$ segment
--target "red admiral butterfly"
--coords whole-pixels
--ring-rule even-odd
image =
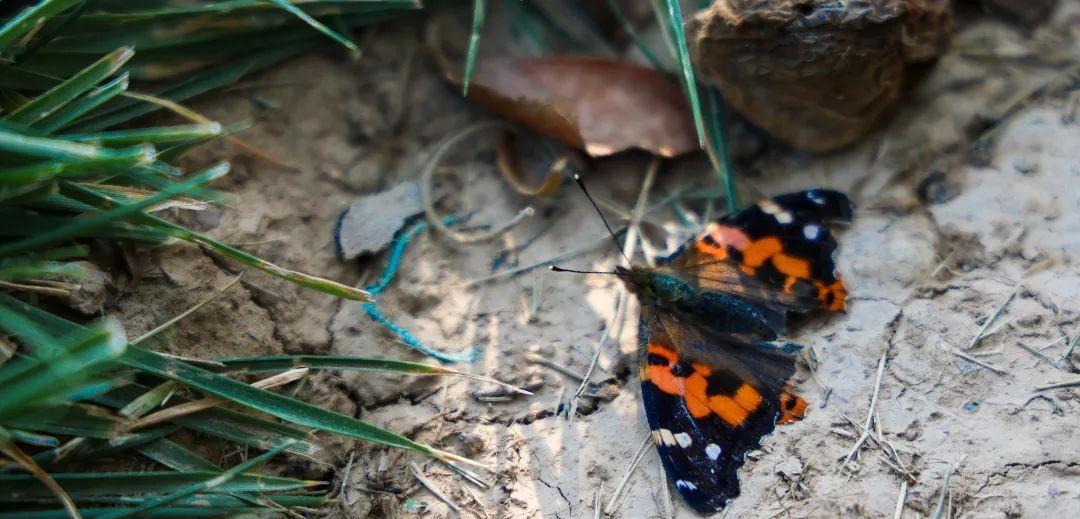
[[[795,372],[795,354],[802,347],[779,340],[789,313],[820,309],[844,311],[846,287],[836,273],[832,256],[837,245],[825,224],[852,219],[853,207],[847,196],[836,191],[816,189],[778,196],[722,217],[653,268],[643,266],[619,267],[614,272],[640,300],[639,348],[641,388],[646,415],[668,478],[690,506],[700,513],[715,513],[739,493],[737,473],[747,452],[759,446],[761,438],[773,431],[775,424],[801,420],[808,404],[793,392],[788,381]]]

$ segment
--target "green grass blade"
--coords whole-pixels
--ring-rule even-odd
[[[401,448],[442,459],[468,461],[454,455],[413,441],[390,431],[339,413],[318,407],[275,393],[259,389],[243,383],[137,347],[131,347],[122,359],[123,364],[166,378],[174,380],[202,391],[277,417],[291,423],[387,446]]]
[[[220,467],[186,448],[174,442],[164,438],[142,446],[139,452],[156,462],[175,471],[181,472],[204,471],[219,471]],[[282,445],[292,446],[294,442],[282,443]]]
[[[241,370],[246,372],[269,371],[281,371],[301,367],[316,369],[325,369],[386,372],[419,375],[446,375],[459,376],[496,384],[523,394],[531,395],[530,392],[488,377],[466,373],[438,366],[416,362],[351,356],[313,355],[276,355],[272,356],[237,358],[218,360],[228,371]]]
[[[295,355],[275,355],[271,356],[215,359],[225,365],[228,371],[256,372],[265,371],[281,371],[301,367],[317,369],[341,369],[345,370],[391,372],[422,375],[454,374],[458,372],[438,366],[416,362],[349,356]]]
[[[129,89],[130,74],[124,73],[105,84],[89,92],[31,126],[36,129],[48,135],[54,133],[67,125],[91,112]]]
[[[350,50],[354,52],[358,51],[357,46],[352,42],[309,15],[299,8],[291,3],[287,0],[266,0],[269,2],[292,14],[308,25]]]
[[[51,448],[59,446],[59,441],[55,436],[44,435],[33,432],[14,429],[8,429],[7,431],[11,436],[13,440],[22,443]]]
[[[470,82],[474,70],[478,52],[479,43],[486,15],[486,0],[473,0],[473,14],[471,32],[465,59],[463,79],[462,80],[462,91],[463,95],[467,95]]]
[[[21,37],[34,29],[38,22],[61,12],[82,0],[43,0],[35,5],[26,9],[0,26],[0,51],[4,50]]]
[[[224,408],[213,408],[194,415],[179,417],[172,421],[184,428],[213,437],[221,438],[242,445],[264,450],[270,449],[292,439],[297,441],[287,452],[310,458],[316,458],[324,447],[307,431],[302,429]],[[93,398],[94,402],[114,408],[124,408],[149,389],[133,384],[127,387],[120,388],[108,394]],[[187,400],[174,396],[174,402],[182,403]],[[0,303],[9,304],[9,300],[0,299]]]
[[[161,508],[146,513],[141,516],[148,519],[184,519],[202,517],[218,518],[223,517],[259,517],[260,512],[265,514],[266,508],[240,507],[210,508],[206,507],[185,507],[180,506]],[[70,515],[64,510],[39,510],[30,512],[0,512],[0,519],[70,519]],[[80,513],[84,519],[99,519],[124,510],[123,508],[80,508]]]
[[[225,64],[193,75],[178,84],[154,93],[154,96],[177,102],[235,83],[248,74],[265,68],[310,49],[314,46],[311,42],[301,42],[287,47],[264,50],[232,60]],[[159,105],[128,99],[123,99],[103,107],[90,118],[75,124],[74,131],[87,132],[100,131],[160,109]]]
[[[619,5],[617,0],[605,0],[609,10],[626,33],[635,44],[638,49],[650,64],[658,71],[664,71],[664,65],[648,46],[644,39],[634,26],[626,17]]]
[[[687,43],[682,14],[679,0],[664,0],[666,4],[667,14],[665,19],[675,46],[687,97],[691,106],[694,121],[700,145],[703,149],[706,145],[706,132],[702,114],[702,110],[697,88],[697,83],[692,60]]]
[[[85,438],[74,447],[64,446],[48,450],[34,455],[33,459],[41,466],[47,468],[55,466],[62,461],[92,460],[104,458],[119,453],[139,448],[144,445],[157,441],[180,430],[180,426],[170,425],[169,426],[157,427],[131,434],[126,434],[117,438],[99,439]]]
[[[125,349],[126,341],[119,324],[115,322],[106,322],[88,329],[84,334],[58,347],[52,354],[38,358],[23,358],[0,369],[0,421],[26,407],[56,400],[59,395],[67,392],[84,380],[100,364],[119,357]]]
[[[0,208],[0,220],[6,225],[0,226],[0,237],[16,238],[50,232],[57,228],[68,225],[74,220],[71,215],[47,215],[36,211]],[[71,238],[97,238],[130,241],[158,245],[168,243],[172,238],[157,228],[133,225],[122,222],[110,222],[105,225],[91,229],[84,229]],[[52,195],[45,195],[41,200],[49,199]]]
[[[73,100],[94,88],[97,84],[112,75],[129,60],[134,56],[134,48],[126,47],[118,49],[107,55],[69,79],[56,86],[23,105],[8,115],[7,119],[18,123],[31,124],[43,119]]]
[[[120,130],[81,134],[67,134],[55,136],[58,139],[110,147],[130,146],[137,144],[150,143],[156,145],[162,145],[175,144],[208,139],[222,135],[223,131],[222,125],[218,123],[182,125],[167,127],[153,127],[130,130]]]
[[[238,498],[237,495],[249,495],[234,493],[229,494],[217,493],[197,493],[197,494],[180,499],[168,505],[168,508],[177,507],[222,508],[230,509],[235,507],[276,505],[316,507],[329,501],[324,495],[308,493],[300,494],[289,494],[277,493],[267,494],[264,503],[252,502],[244,498]],[[139,505],[146,501],[142,496],[128,496],[102,495],[81,497],[78,501],[80,505],[104,505],[120,507],[125,506],[131,507]],[[32,503],[43,505],[55,504],[55,500],[43,499]],[[263,508],[264,513],[272,512]],[[210,472],[222,472],[218,469]]]
[[[291,443],[281,445],[209,479],[188,486],[177,490],[165,496],[155,499],[148,500],[139,506],[104,516],[110,519],[118,519],[140,515],[144,513],[201,492],[214,492],[218,488],[224,486],[237,477],[274,457],[291,445]]]
[[[38,157],[68,160],[77,160],[84,159],[101,160],[116,159],[130,154],[131,150],[113,150],[96,146],[47,138],[32,136],[0,129],[0,151],[5,151],[15,154]],[[148,150],[143,147],[139,147],[144,152]]]
[[[149,519],[182,519],[207,517],[211,518],[230,517],[246,517],[250,514],[257,518],[260,512],[265,512],[265,509],[248,507],[224,508],[189,507],[168,507],[145,513],[143,517]],[[66,510],[37,510],[26,512],[0,512],[0,519],[71,519]],[[104,508],[80,508],[79,511],[83,519],[98,519],[123,510],[122,508],[102,507]]]
[[[170,493],[219,476],[222,472],[195,472],[183,473],[169,472],[110,473],[52,473],[53,478],[77,501],[81,498],[109,495],[115,496]],[[281,492],[297,490],[322,485],[322,481],[310,481],[278,476],[249,475],[243,474],[211,490],[216,493],[226,493],[240,491]],[[0,503],[22,502],[51,496],[35,478],[25,474],[0,474]]]
[[[196,175],[187,181],[175,184],[137,202],[129,204],[120,204],[115,208],[95,215],[82,218],[48,232],[38,234],[18,241],[0,245],[0,256],[23,252],[38,247],[67,239],[87,230],[106,225],[111,222],[140,212],[158,203],[190,191],[224,175],[230,170],[228,164],[223,163]]]
[[[63,178],[77,178],[105,170],[120,168],[133,167],[147,163],[153,160],[155,149],[148,145],[138,145],[117,150],[102,157],[78,160],[59,160],[40,162],[23,166],[4,169],[0,169],[0,189],[30,183]]]
[[[734,181],[734,168],[727,140],[723,101],[719,90],[713,87],[707,87],[706,105],[708,109],[708,135],[709,141],[705,151],[723,186],[726,195],[728,212],[738,211],[741,206],[736,185]]]
[[[372,301],[371,295],[363,290],[330,280],[283,268],[233,247],[155,216],[141,213],[129,215],[136,221],[159,228],[177,238],[206,247],[234,261],[256,268],[273,276],[285,279],[300,286],[351,300],[364,301]],[[104,193],[86,186],[65,182],[61,183],[71,197],[77,197],[85,203],[109,206],[117,204],[116,200]]]
[[[100,410],[94,410],[84,406],[69,405],[44,408],[29,407],[21,416],[5,417],[3,421],[5,427],[10,427],[42,433],[77,436],[90,438],[107,439],[115,437],[120,426],[119,422],[114,418],[109,417]]]

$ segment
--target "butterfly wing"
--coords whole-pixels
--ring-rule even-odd
[[[788,380],[794,372],[794,354],[799,347],[786,345],[734,343],[694,324],[686,318],[643,303],[639,330],[642,394],[647,417],[661,459],[669,479],[690,506],[702,513],[712,513],[722,509],[729,500],[739,494],[737,471],[742,466],[746,452],[759,446],[761,437],[770,433],[777,423],[799,420],[806,409],[806,402],[788,391]]]
[[[846,288],[835,272],[835,264],[832,257],[837,245],[826,224],[830,222],[851,220],[853,207],[847,196],[836,191],[816,189],[783,195],[762,201],[741,211],[727,215],[710,224],[703,233],[689,241],[662,263],[667,271],[706,291],[730,293],[786,310],[805,311],[816,309],[845,310]]]

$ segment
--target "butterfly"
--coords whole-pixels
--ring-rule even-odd
[[[782,341],[788,315],[816,310],[844,311],[847,290],[835,270],[833,255],[838,246],[827,225],[852,220],[853,206],[848,197],[837,191],[815,189],[773,197],[718,219],[655,266],[616,267],[615,272],[640,302],[639,359],[642,398],[648,422],[668,479],[691,507],[700,513],[716,513],[739,493],[738,471],[747,452],[758,447],[763,436],[772,432],[776,425],[801,420],[809,403],[794,393],[790,383],[799,346]]]

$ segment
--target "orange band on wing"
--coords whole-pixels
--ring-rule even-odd
[[[811,275],[810,261],[785,254],[779,253],[772,257],[772,262],[776,269],[787,276],[802,279],[809,279]]]
[[[708,391],[708,378],[714,373],[709,366],[696,363],[690,366],[690,373],[686,376],[678,376],[671,369],[680,359],[675,351],[660,344],[650,343],[646,350],[648,355],[661,358],[662,362],[647,360],[643,372],[642,380],[651,382],[662,392],[683,397],[688,412],[695,418],[704,418],[713,413],[733,427],[741,426],[747,419],[762,403],[762,395],[751,385],[744,383],[740,385],[733,395],[711,395]]]
[[[785,391],[780,396],[781,415],[776,423],[783,424],[792,423],[802,419],[808,406],[807,401],[792,393]]]
[[[766,260],[783,251],[783,246],[779,238],[774,236],[770,236],[749,243],[745,248],[741,249],[744,265],[756,268],[761,266]]]
[[[722,245],[718,246],[704,239],[701,239],[696,241],[695,247],[699,253],[717,260],[723,260],[728,257],[728,253],[726,247]]]
[[[846,307],[846,298],[847,292],[842,280],[838,277],[833,283],[826,285],[820,282],[815,282],[818,292],[818,298],[827,309],[835,311],[844,311]]]
[[[647,363],[645,369],[645,376],[642,378],[651,382],[657,386],[660,390],[666,393],[676,395],[685,395],[685,379],[674,375],[671,370],[671,366],[678,362],[678,356],[676,352],[662,345],[655,343],[650,343],[647,349],[647,353],[651,355],[655,355],[666,360],[668,364],[657,364]]]

